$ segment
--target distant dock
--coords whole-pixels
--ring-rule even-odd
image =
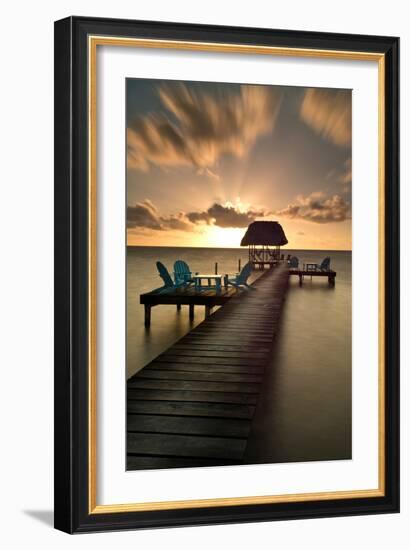
[[[303,270],[297,269],[289,269],[289,275],[298,276],[299,278],[299,285],[302,286],[304,281],[304,277],[310,277],[311,279],[314,277],[328,277],[328,282],[330,286],[335,286],[336,272],[332,270],[325,271],[315,270],[311,270],[301,269]]]
[[[274,339],[280,323],[282,305],[288,284],[289,272],[287,265],[281,264],[262,274],[253,284],[257,291],[250,290],[241,292],[231,288],[197,292],[187,289],[160,294],[148,293],[141,295],[141,302],[145,307],[145,322],[149,321],[151,307],[164,303],[189,306],[191,316],[195,305],[205,306],[209,317],[127,381],[127,469],[187,467],[242,463],[265,370],[269,363]],[[211,309],[219,304],[224,306],[210,316]]]

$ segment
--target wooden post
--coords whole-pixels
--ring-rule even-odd
[[[239,257],[238,262],[238,273],[242,272],[241,271],[241,260]]]
[[[147,304],[144,304],[145,322],[145,327],[149,327],[151,323],[151,306]]]
[[[194,319],[194,304],[189,304],[189,319],[192,320]]]
[[[181,304],[177,304],[176,309],[177,307],[177,311],[181,311]]]
[[[299,286],[302,286],[303,280],[303,276],[300,272],[299,274]]]
[[[335,286],[335,276],[333,274],[329,274],[328,278],[328,282],[330,286]]]
[[[215,262],[215,275],[219,274],[218,273],[218,264],[219,263]]]
[[[206,305],[205,308],[205,317],[209,317],[211,315],[212,307],[213,306]]]

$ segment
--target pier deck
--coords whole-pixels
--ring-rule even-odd
[[[265,370],[269,360],[274,338],[279,325],[282,305],[289,278],[289,271],[284,264],[268,271],[255,281],[254,286],[257,290],[239,293],[229,288],[227,297],[221,290],[220,300],[225,298],[225,305],[127,381],[127,469],[164,468],[238,464],[242,462]]]
[[[150,326],[151,322],[151,308],[158,305],[175,305],[179,308],[183,305],[189,305],[189,318],[193,319],[195,306],[205,306],[206,316],[210,315],[213,307],[225,305],[231,298],[238,296],[238,292],[233,286],[224,287],[218,292],[214,289],[207,289],[205,286],[201,291],[196,291],[194,286],[172,289],[166,292],[159,292],[158,289],[154,291],[146,293],[140,295],[140,303],[144,305],[145,315],[145,326]]]

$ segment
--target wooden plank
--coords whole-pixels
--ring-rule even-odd
[[[264,366],[266,361],[264,359],[222,358],[214,358],[210,359],[205,357],[181,356],[172,355],[169,353],[162,355],[155,359],[155,363],[168,363],[166,362],[175,363],[196,364],[200,364],[207,365],[211,363],[222,365],[233,365],[240,366],[238,365],[249,366]]]
[[[272,332],[278,323],[269,321],[264,324],[258,327],[254,327],[250,328],[251,323],[247,322],[237,322],[229,327],[229,334],[231,338],[231,342],[233,340],[232,335],[240,332],[249,335],[261,335],[264,337]],[[224,330],[220,328],[220,323],[214,325],[219,329],[217,330]],[[206,330],[212,331],[212,326]]]
[[[163,456],[193,457],[234,459],[240,461],[246,446],[246,439],[230,439],[179,435],[153,434],[127,433],[127,448],[130,453],[147,454]]]
[[[232,365],[198,364],[188,363],[183,363],[151,362],[148,366],[144,367],[143,371],[159,370],[163,370],[198,373],[196,372],[205,373],[227,373],[250,374],[258,374],[263,375],[264,371],[264,367],[260,366]]]
[[[238,351],[228,350],[224,351],[206,350],[191,348],[188,347],[180,348],[173,346],[171,351],[165,353],[164,356],[168,356],[169,355],[183,357],[185,356],[190,357],[202,357],[209,360],[212,358],[247,358],[251,359],[256,358],[260,358],[263,360],[267,352],[261,352],[255,345],[255,350],[246,352],[244,351]]]
[[[262,327],[254,327],[249,323],[245,323],[229,326],[229,330],[228,332],[227,327],[223,326],[226,323],[221,323],[219,319],[217,324],[212,322],[202,324],[197,328],[192,333],[201,332],[220,334],[222,331],[222,334],[229,334],[241,332],[248,334],[250,336],[260,336],[264,337],[271,327],[268,323]]]
[[[194,345],[206,346],[208,342],[213,342],[213,345],[229,346],[233,346],[235,342],[241,342],[241,345],[245,346],[252,349],[253,347],[257,346],[265,350],[266,347],[268,347],[270,352],[272,344],[272,338],[269,340],[257,341],[248,339],[247,337],[235,338],[228,340],[218,339],[214,338],[210,338],[207,336],[201,336],[197,335],[199,336],[195,336],[195,340],[193,339],[189,341]],[[241,347],[236,348],[241,350]]]
[[[229,339],[226,334],[222,334],[227,341],[234,341],[236,337],[245,338],[251,341],[255,341],[272,342],[272,332],[266,331],[255,332],[243,329],[239,330],[237,329],[233,329],[229,331]],[[201,327],[202,329],[193,331],[194,334],[197,335],[201,334],[205,336],[218,338],[218,336],[222,336],[220,332],[222,329],[217,329],[210,327]]]
[[[238,342],[240,341],[242,345],[261,345],[265,346],[270,345],[272,341],[272,337],[261,337],[263,338],[256,337],[252,338],[251,336],[247,335],[241,336],[240,339],[233,338],[230,336],[225,336],[221,334],[210,334],[207,332],[200,331],[190,333],[190,341],[197,341],[203,343],[209,342],[218,345],[233,345],[234,342]]]
[[[146,415],[130,414],[127,418],[127,432],[134,432],[161,433],[169,433],[189,435],[199,435],[222,436],[236,438],[246,438],[249,432],[250,420],[223,419],[196,417],[166,416],[158,415]]]
[[[255,383],[262,383],[263,377],[259,375],[231,373],[209,372],[192,372],[168,370],[144,369],[137,374],[140,379],[180,380],[212,381],[215,382],[232,382]]]
[[[214,392],[210,391],[174,390],[152,389],[140,389],[128,388],[128,399],[137,399],[160,401],[177,401],[200,402],[212,402],[228,404],[233,403],[255,405],[257,400],[257,394],[247,393]]]
[[[256,348],[258,353],[270,353],[270,347],[266,346],[260,346],[253,344],[249,344],[245,346],[240,344],[227,344],[223,345],[203,343],[196,341],[186,341],[175,345],[173,347],[174,350],[184,349],[188,350],[203,351],[219,351],[223,352],[228,351],[242,352],[246,353],[246,352],[250,353]]]
[[[221,392],[240,393],[257,394],[259,391],[259,384],[255,383],[229,382],[198,381],[176,380],[166,380],[139,378],[128,381],[128,388],[131,389],[137,388],[142,389],[175,390],[191,390],[203,392]]]
[[[256,336],[267,339],[271,341],[274,331],[274,327],[266,327],[265,329],[256,331],[243,327],[232,327],[229,332],[232,342],[236,338],[244,336],[252,338],[252,336]],[[208,329],[207,333],[212,334],[212,329]]]
[[[234,319],[229,321],[229,331],[233,328],[244,328],[251,331],[255,332],[259,330],[263,331],[271,325],[275,324],[270,315],[265,318],[261,318],[257,321],[255,320],[251,320],[247,318],[243,318],[239,315]],[[206,324],[209,326],[220,326],[221,321],[221,317],[211,320]]]
[[[184,337],[172,346],[177,349],[185,347],[188,348],[192,347],[196,349],[202,349],[202,348],[214,350],[242,350],[244,351],[255,348],[255,344],[260,350],[269,352],[271,348],[271,343],[261,343],[263,342],[255,343],[252,338],[236,339],[219,337],[219,338],[214,337],[210,338],[210,337],[198,334],[188,333],[190,334]]]
[[[187,416],[196,416],[218,418],[228,418],[251,419],[255,409],[253,405],[239,404],[199,403],[186,402],[164,401],[146,401],[142,400],[136,401],[130,400],[127,404],[127,409],[128,413],[146,414],[157,414]]]

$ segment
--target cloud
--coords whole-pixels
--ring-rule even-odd
[[[267,213],[261,210],[249,209],[245,211],[241,211],[236,207],[230,204],[224,205],[215,203],[205,211],[195,211],[187,213],[181,212],[176,215],[167,216],[162,216],[155,205],[150,200],[146,199],[145,200],[127,208],[127,224],[128,228],[135,228],[137,227],[160,231],[171,230],[176,230],[191,231],[200,225],[213,225],[224,228],[231,227],[246,227],[258,217],[264,217]]]
[[[250,210],[244,211],[240,211],[235,207],[231,205],[222,206],[221,204],[215,203],[206,210],[201,212],[191,212],[187,214],[188,219],[193,223],[199,223],[203,222],[209,225],[216,225],[220,227],[246,227],[255,220],[256,217],[262,217],[267,214],[263,211]]]
[[[331,142],[339,146],[350,146],[352,137],[351,121],[352,117],[351,100],[351,91],[339,90],[334,91],[321,89],[313,89],[311,88],[306,90],[301,104],[300,113],[301,118],[315,131]]]
[[[351,205],[341,196],[336,194],[330,197],[321,192],[315,192],[305,197],[301,195],[298,196],[295,203],[289,205],[285,208],[276,212],[276,215],[293,219],[299,219],[322,224],[334,222],[341,222],[351,218]]]
[[[177,166],[191,166],[204,170],[214,167],[220,157],[225,154],[230,154],[240,158],[245,156],[259,137],[268,133],[273,129],[281,100],[281,93],[266,86],[241,85],[238,94],[219,88],[215,94],[200,93],[181,84],[160,87],[158,91],[165,113],[152,113],[134,120],[127,130],[127,160],[130,168],[148,171],[151,164],[168,167]],[[208,175],[215,175],[211,170]]]
[[[161,224],[160,217],[157,209],[153,203],[147,199],[133,206],[127,206],[127,226],[132,227],[137,226],[150,228],[159,230],[162,229]]]
[[[127,206],[127,226],[130,228],[141,227],[161,231],[172,229],[177,230],[191,230],[192,227],[190,222],[182,212],[176,215],[165,217],[161,216],[157,208],[148,198],[143,201],[135,204],[135,206]]]

